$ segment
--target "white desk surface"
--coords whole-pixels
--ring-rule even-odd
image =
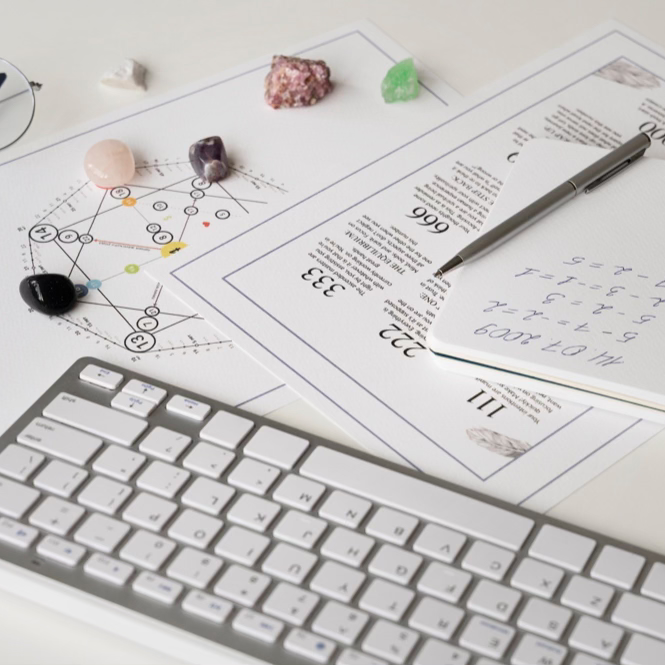
[[[36,119],[27,136],[14,148],[2,152],[3,159],[25,148],[26,144],[132,102],[144,94],[154,95],[210,75],[355,20],[369,18],[465,96],[602,21],[613,17],[665,47],[665,4],[660,0],[419,0],[118,0],[98,4],[89,0],[24,0],[4,3],[0,28],[0,56],[19,66],[29,78],[45,84],[38,97]],[[665,434],[659,435],[557,506],[550,514],[665,554],[665,531],[662,527],[662,507],[665,503]],[[0,628],[1,660],[8,665],[103,664],[174,665],[180,662],[97,629],[93,629],[0,591]],[[104,89],[96,84],[102,73],[125,57],[133,57],[150,68],[149,92],[136,93]],[[351,439],[300,400],[272,414],[275,419],[353,446]]]

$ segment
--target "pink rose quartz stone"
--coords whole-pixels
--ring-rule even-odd
[[[89,149],[84,158],[84,169],[88,178],[99,187],[106,189],[111,189],[128,183],[135,174],[135,163],[133,155],[129,147],[121,141],[113,139],[106,139],[95,144]]]
[[[331,92],[330,70],[324,61],[277,55],[272,58],[271,69],[265,80],[265,100],[273,108],[299,107],[312,105]]]

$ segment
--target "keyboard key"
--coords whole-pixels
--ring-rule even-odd
[[[371,508],[370,502],[337,490],[334,490],[321,507],[319,513],[322,517],[354,529],[357,528]]]
[[[316,632],[348,645],[354,644],[357,638],[369,620],[369,614],[335,601],[328,601],[325,606],[312,623],[312,629]]]
[[[123,519],[136,525],[142,527],[158,532],[177,510],[177,504],[154,496],[147,493],[143,492],[138,494],[124,511],[123,515]]]
[[[235,458],[233,454],[216,446],[206,443],[198,443],[192,450],[183,460],[183,466],[193,471],[210,477],[214,479],[218,479]]]
[[[227,481],[230,485],[236,486],[259,495],[265,495],[270,488],[275,482],[279,478],[280,472],[276,467],[264,464],[255,460],[245,458],[240,461],[228,476]]]
[[[309,442],[305,439],[268,426],[261,426],[246,445],[243,454],[280,467],[289,470],[293,468],[309,446]]]
[[[580,618],[568,639],[568,643],[572,647],[609,660],[613,657],[624,635],[624,631],[618,627],[591,617],[584,616]]]
[[[274,643],[283,631],[284,625],[281,621],[277,620],[247,609],[241,609],[238,613],[233,621],[232,625],[235,630],[264,642],[271,644]]]
[[[34,526],[44,529],[58,535],[62,536],[66,535],[81,518],[84,514],[85,510],[79,506],[55,497],[47,497],[32,513],[29,518],[29,522]]]
[[[211,409],[209,405],[190,398],[185,397],[181,395],[175,395],[167,402],[166,407],[167,411],[175,415],[184,417],[201,423],[208,415]]]
[[[396,621],[399,621],[404,615],[416,595],[413,591],[379,579],[374,579],[367,588],[361,597],[359,603],[361,608],[379,616]]]
[[[149,425],[146,421],[64,392],[58,395],[50,404],[46,406],[43,413],[45,417],[56,421],[88,432],[108,441],[128,446],[132,444],[145,429]]]
[[[303,630],[295,628],[291,630],[284,642],[284,647],[286,650],[304,657],[318,663],[328,663],[336,647],[334,643],[329,640],[322,638]]]
[[[346,529],[341,527],[336,527],[322,545],[321,551],[324,555],[355,567],[360,567],[373,547],[375,542],[373,539],[358,533]]]
[[[89,364],[80,372],[79,377],[82,381],[110,390],[116,390],[124,379],[123,375],[117,372],[103,368],[93,364]]]
[[[185,435],[163,427],[159,426],[152,429],[139,445],[139,450],[145,453],[171,463],[175,462],[191,443],[191,438]]]
[[[129,481],[141,467],[146,460],[145,456],[138,453],[132,450],[115,445],[109,445],[103,452],[93,463],[93,469],[98,472],[124,482]]]
[[[506,622],[510,620],[516,607],[520,601],[522,596],[520,592],[514,590],[487,580],[480,580],[474,589],[467,602],[467,607],[473,611]]]
[[[658,562],[653,564],[641,588],[641,593],[651,598],[665,602],[665,564]]]
[[[452,563],[456,558],[459,552],[466,542],[467,538],[463,535],[447,528],[432,524],[428,524],[420,534],[413,545],[413,549],[418,552],[447,563]]]
[[[78,497],[79,503],[110,515],[115,514],[119,509],[128,499],[132,493],[132,489],[127,485],[99,476],[94,478],[83,490]]]
[[[598,617],[602,616],[614,596],[615,591],[607,585],[579,576],[573,576],[563,593],[561,599],[562,604],[592,615]]]
[[[102,445],[101,439],[44,418],[35,418],[17,437],[18,442],[45,453],[72,463],[81,465],[86,464]]]
[[[651,665],[665,663],[665,643],[639,634],[632,635],[628,644],[621,657],[621,665]]]
[[[325,487],[319,483],[305,479],[295,475],[287,475],[278,486],[273,493],[273,499],[277,501],[306,512],[310,512],[316,504],[325,491]]]
[[[13,444],[9,444],[0,454],[0,473],[19,481],[26,481],[42,463],[45,459],[44,456],[32,450]]]
[[[380,507],[367,524],[366,531],[369,535],[374,536],[398,545],[404,545],[408,540],[415,529],[418,525],[418,520],[413,517],[388,508]]]
[[[606,661],[586,654],[578,653],[574,655],[570,665],[608,665],[610,664]],[[477,665],[483,665],[482,662]]]
[[[23,524],[7,517],[0,517],[0,541],[22,549],[26,549],[32,544],[39,534],[38,530]]]
[[[518,645],[511,659],[511,665],[532,665],[540,663],[547,663],[547,665],[562,665],[567,653],[567,649],[563,646],[549,641],[542,638],[529,635],[524,635]]]
[[[564,576],[564,572],[560,569],[530,558],[525,558],[520,563],[511,580],[511,585],[519,589],[544,598],[549,599],[555,594]]]
[[[151,463],[141,475],[137,479],[136,483],[139,488],[150,491],[154,493],[169,499],[175,497],[176,495],[188,480],[191,474],[182,468],[159,461],[156,461]]]
[[[223,565],[221,560],[208,554],[189,548],[183,548],[168,567],[166,574],[170,577],[191,586],[202,589],[206,588],[215,575],[217,574]]]
[[[112,518],[97,513],[90,515],[78,530],[74,533],[74,540],[82,544],[93,548],[105,553],[111,553],[124,538],[130,530],[129,525]]]
[[[277,538],[294,544],[307,549],[311,549],[317,542],[327,527],[327,523],[323,520],[299,512],[294,510],[289,510],[282,518],[273,531],[273,536]]]
[[[497,547],[481,541],[475,541],[462,561],[462,567],[465,569],[501,582],[515,558],[514,554],[502,548]]]
[[[223,536],[215,547],[215,553],[223,557],[247,566],[252,566],[262,554],[271,542],[269,538],[239,527],[234,526],[224,532]]]
[[[385,659],[391,663],[399,665],[404,664],[412,652],[418,639],[418,634],[414,631],[402,627],[379,618],[374,624],[363,641],[362,650]]]
[[[156,405],[160,404],[166,396],[167,392],[163,389],[148,383],[133,379],[132,379],[123,387],[122,392],[151,402]]]
[[[604,546],[590,573],[593,578],[628,590],[632,589],[646,562],[645,557],[611,546]]]
[[[8,479],[0,478],[0,513],[9,517],[20,519],[32,505],[36,502],[40,495],[39,491],[32,488]]]
[[[344,602],[350,602],[364,581],[366,576],[365,574],[334,562],[325,561],[313,578],[310,583],[310,588],[315,591]]]
[[[473,616],[466,626],[459,639],[460,645],[482,655],[497,659],[502,658],[512,641],[516,631],[511,627],[488,618],[477,616]]]
[[[411,581],[422,563],[422,558],[421,556],[392,545],[383,545],[370,562],[368,568],[370,573],[399,583],[405,585]]]
[[[86,550],[85,548],[53,535],[46,535],[37,546],[37,553],[44,557],[70,567],[76,566],[85,554]]]
[[[233,609],[233,605],[229,602],[200,591],[191,591],[184,600],[182,606],[185,611],[218,624],[222,624]]]
[[[415,610],[411,615],[408,622],[410,627],[437,638],[449,641],[452,637],[465,616],[465,612],[459,608],[425,596],[420,601]]]
[[[227,514],[229,520],[260,532],[267,530],[278,514],[281,508],[278,505],[264,499],[248,494],[241,496],[231,508]]]
[[[459,600],[472,580],[472,576],[468,573],[450,566],[436,562],[432,562],[417,583],[418,590],[454,604],[458,604]]]
[[[342,652],[335,665],[386,665],[386,661],[370,656],[361,653],[352,649],[347,648]]]
[[[173,605],[182,592],[183,586],[179,583],[149,572],[144,571],[139,574],[132,586],[133,590],[141,594],[168,605]]]
[[[413,661],[415,665],[465,665],[470,662],[471,654],[463,650],[448,644],[443,643],[433,639],[428,639]]]
[[[148,417],[157,405],[152,401],[123,392],[121,392],[114,397],[111,403],[112,408],[129,413],[136,416],[145,418]]]
[[[517,624],[520,628],[554,640],[559,640],[566,629],[573,615],[570,610],[538,598],[530,598],[524,608],[518,619]]]
[[[311,553],[284,543],[279,543],[274,547],[265,560],[262,565],[262,570],[267,573],[295,584],[301,584],[318,560],[317,556]]]
[[[193,508],[195,508],[212,515],[219,515],[234,495],[236,491],[232,488],[221,483],[213,481],[207,478],[199,477],[190,485],[181,498],[182,503]]]
[[[301,626],[309,617],[319,601],[319,596],[296,586],[282,582],[280,582],[273,590],[264,603],[262,608],[264,612],[280,619],[284,620],[297,626]]]
[[[665,641],[665,604],[637,596],[630,593],[624,593],[620,599],[612,614],[612,622],[638,632],[643,633]]]
[[[168,533],[169,537],[189,545],[202,549],[207,548],[211,541],[219,532],[223,525],[223,521],[190,509],[185,509],[172,524],[169,528]]]
[[[127,563],[119,561],[100,553],[93,553],[84,565],[84,571],[90,575],[119,586],[124,585],[134,572],[134,567]]]
[[[70,497],[89,475],[86,470],[56,460],[49,463],[37,476],[34,481],[35,486],[66,498]]]
[[[235,564],[229,566],[218,581],[214,589],[214,593],[235,602],[248,607],[253,607],[257,602],[269,585],[271,580],[268,576],[243,567]]]
[[[235,450],[250,431],[254,427],[254,423],[249,419],[224,411],[218,411],[203,428],[200,432],[200,437],[204,440],[230,449]]]
[[[533,520],[481,501],[427,482],[352,456],[320,446],[313,451],[300,467],[300,473],[306,477],[359,495],[371,500],[435,523],[484,539],[516,551],[521,547],[533,528]]]
[[[174,550],[176,546],[174,542],[143,530],[136,531],[120,551],[120,556],[122,559],[153,571],[158,570]]]
[[[592,539],[551,525],[545,525],[540,530],[529,550],[530,556],[575,572],[581,572],[584,568],[596,546],[596,542]]]

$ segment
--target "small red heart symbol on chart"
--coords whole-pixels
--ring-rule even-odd
[[[210,226],[210,222],[206,221],[202,222],[203,226],[207,228],[208,227]]]

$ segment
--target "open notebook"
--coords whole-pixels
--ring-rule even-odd
[[[490,253],[451,274],[452,287],[428,336],[429,346],[448,369],[621,412],[640,415],[661,421],[665,419],[665,161],[645,157],[592,193],[579,196]],[[603,155],[604,150],[549,140],[531,140],[522,150],[517,162],[492,211],[488,224],[496,225]]]

